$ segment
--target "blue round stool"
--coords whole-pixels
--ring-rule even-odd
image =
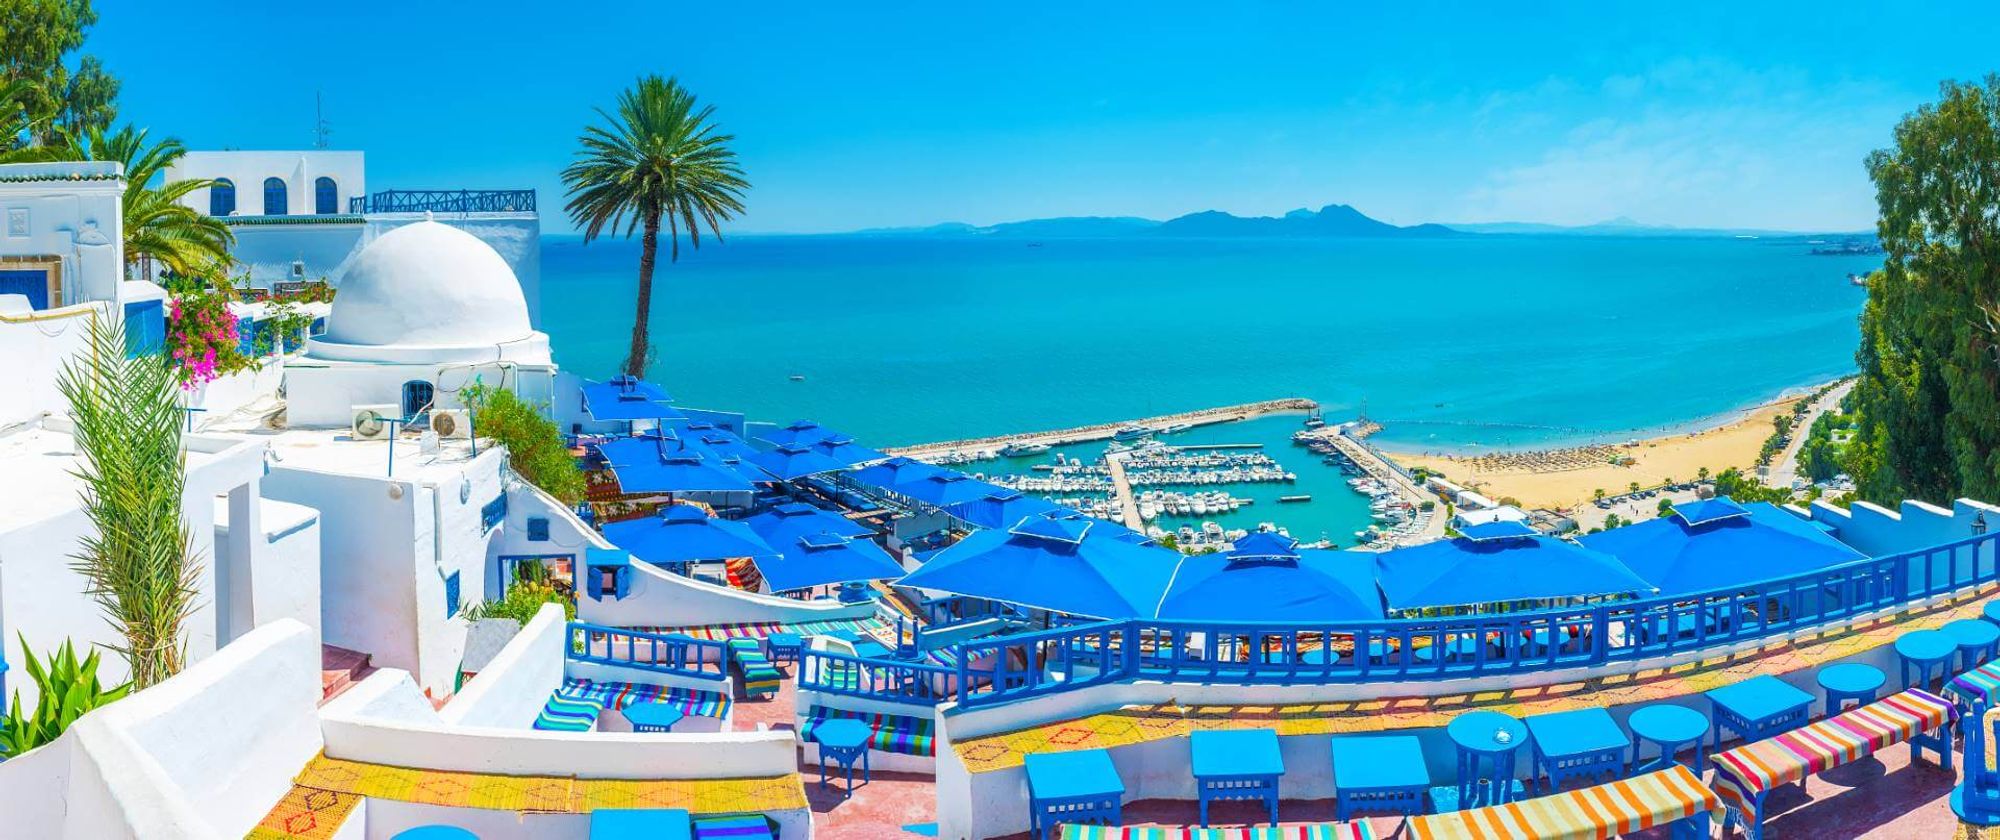
[[[2000,626],[1981,619],[1960,619],[1945,624],[1940,630],[1953,638],[1957,643],[1961,658],[1960,671],[1969,671],[1994,658],[2000,651]]]
[[[1637,709],[1629,716],[1627,723],[1634,736],[1632,758],[1633,775],[1664,768],[1678,762],[1676,756],[1681,749],[1691,744],[1695,749],[1694,764],[1689,767],[1699,774],[1702,767],[1705,751],[1703,744],[1712,724],[1706,715],[1689,707],[1660,702]],[[1654,765],[1642,766],[1639,761],[1641,744],[1649,741],[1659,746],[1660,754]]]
[[[479,840],[477,835],[465,829],[447,825],[429,825],[411,828],[393,835],[392,840]]]
[[[1510,801],[1515,789],[1515,761],[1518,751],[1529,743],[1529,732],[1523,721],[1506,714],[1485,709],[1459,714],[1447,724],[1447,734],[1458,749],[1457,795],[1460,808],[1502,804]],[[1490,777],[1481,772],[1482,761],[1490,761],[1492,770]]]
[[[1869,665],[1858,663],[1841,663],[1823,668],[1817,673],[1816,680],[1825,693],[1825,714],[1830,717],[1840,713],[1846,700],[1853,700],[1859,705],[1866,705],[1875,701],[1878,690],[1886,683],[1886,677],[1881,670]]]
[[[1903,634],[1895,640],[1894,647],[1900,659],[1901,678],[1904,688],[1920,687],[1931,691],[1934,670],[1941,678],[1949,670],[1951,658],[1958,652],[1958,642],[1951,636],[1939,630],[1919,630]],[[1912,680],[1913,672],[1918,678]]]

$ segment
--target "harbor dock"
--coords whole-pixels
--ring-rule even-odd
[[[884,449],[887,454],[930,460],[951,456],[965,456],[994,451],[1010,443],[1060,445],[1111,440],[1120,429],[1138,427],[1157,429],[1178,425],[1203,426],[1251,419],[1272,414],[1311,412],[1319,406],[1314,400],[1293,397],[1205,409],[1124,422],[1106,423],[1060,430],[1033,432],[923,444]]]
[[[1137,531],[1144,531],[1146,524],[1134,495],[1126,472],[1124,463],[1127,453],[1114,453],[1107,455],[1105,459],[1111,480],[1115,499],[1122,519],[1126,526]]]

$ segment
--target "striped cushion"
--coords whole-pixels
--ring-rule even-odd
[[[664,702],[688,715],[727,719],[732,701],[720,692],[710,692],[633,683],[603,682],[571,678],[550,699],[534,724],[534,729],[561,731],[591,731],[597,719],[605,709],[620,710],[639,703]]]
[[[752,697],[770,696],[778,691],[782,681],[782,675],[763,652],[759,641],[745,638],[735,638],[726,643],[742,674],[742,687],[745,695]]]
[[[1956,718],[1957,710],[1950,702],[1920,689],[1911,689],[1807,726],[1725,752],[1710,759],[1716,765],[1715,790],[1729,807],[1748,814],[1747,805],[1760,793],[1860,759],[1876,751],[1947,724]]]
[[[1409,823],[1413,840],[1455,840],[1477,838],[1602,838],[1633,833],[1718,809],[1719,798],[1685,766],[1674,766],[1633,778],[1507,804],[1412,818]]]
[[[776,840],[777,833],[772,821],[761,815],[738,815],[694,820],[693,833],[695,840]]]
[[[1225,828],[1178,828],[1112,827],[1066,823],[1061,825],[1060,840],[1374,840],[1372,830],[1365,820],[1346,824],[1318,824],[1277,827]]]
[[[1947,690],[1973,704],[1991,705],[2000,693],[2000,661],[1996,661],[1960,675],[1950,681]]]
[[[874,733],[869,745],[871,749],[894,753],[919,756],[935,756],[933,720],[918,717],[880,714],[869,714],[817,706],[810,709],[800,734],[802,741],[812,741],[815,729],[826,720],[846,718],[859,720],[869,725]]]

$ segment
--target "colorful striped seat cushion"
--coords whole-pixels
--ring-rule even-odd
[[[1714,788],[1730,808],[1747,813],[1747,805],[1763,792],[1860,759],[1883,748],[1951,723],[1958,714],[1952,703],[1920,689],[1910,689],[1828,719],[1710,757],[1716,768]]]
[[[1061,825],[1060,840],[1374,840],[1374,834],[1366,821],[1342,824],[1316,824],[1275,827],[1267,826],[1244,828],[1205,828],[1187,827],[1165,828],[1104,826],[1065,823]]]
[[[800,733],[802,741],[811,742],[816,728],[829,719],[857,719],[870,726],[874,734],[869,746],[873,750],[917,756],[935,756],[934,721],[927,718],[908,716],[863,713],[820,706],[812,706]]]
[[[766,816],[752,814],[698,819],[692,823],[694,840],[776,840],[777,833],[774,825]]]
[[[600,681],[571,678],[552,696],[534,724],[534,729],[562,731],[588,731],[594,729],[596,720],[606,709],[619,710],[638,703],[665,702],[687,715],[727,719],[732,701],[722,693],[631,683]]]
[[[1490,838],[1536,838],[1543,840],[1582,838],[1606,838],[1634,833],[1719,809],[1719,798],[1685,766],[1674,765],[1659,771],[1582,789],[1488,807],[1414,817],[1408,823],[1413,840],[1468,840]]]
[[[881,624],[880,619],[867,618],[863,619],[838,619],[789,623],[761,622],[672,627],[638,628],[648,632],[689,636],[693,638],[712,641],[725,641],[736,638],[763,639],[774,633],[787,632],[803,636],[829,635],[838,632],[865,632]]]
[[[746,695],[763,696],[777,693],[782,681],[782,674],[763,652],[760,641],[747,638],[734,638],[726,643],[738,665],[743,677],[743,689]]]
[[[2000,695],[2000,661],[1996,661],[1959,675],[1950,681],[1946,690],[1972,703],[1982,705],[1992,705],[1996,695]]]

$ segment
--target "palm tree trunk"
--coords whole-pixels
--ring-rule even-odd
[[[635,318],[629,353],[622,372],[635,377],[644,377],[648,348],[650,308],[660,226],[660,212],[658,208],[650,208],[644,221]]]

